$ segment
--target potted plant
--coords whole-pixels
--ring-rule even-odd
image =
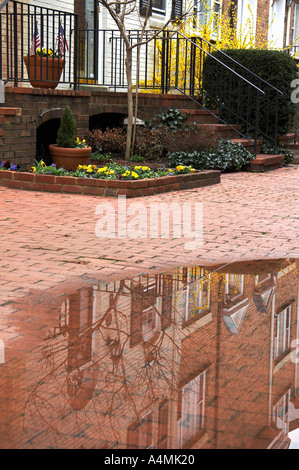
[[[57,135],[56,144],[51,144],[49,147],[50,154],[52,158],[53,163],[55,163],[57,168],[63,167],[67,170],[75,170],[79,164],[83,165],[84,164],[89,163],[92,148],[86,144],[85,140],[80,140],[77,136],[77,129],[75,120],[72,112],[68,105],[66,106],[63,113]]]
[[[26,66],[30,83],[33,87],[46,88],[52,89],[56,88],[58,84],[63,70],[65,65],[65,61],[58,52],[53,51],[53,49],[38,48],[34,55],[28,55],[24,57],[24,61]]]

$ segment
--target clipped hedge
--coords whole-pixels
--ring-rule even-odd
[[[284,93],[279,99],[278,135],[284,135],[291,131],[294,120],[296,104],[292,103],[290,98],[291,92],[291,82],[298,77],[296,62],[285,52],[270,50],[244,49],[228,49],[224,51],[229,57],[225,57],[220,51],[215,51],[212,55],[252,83],[263,90],[267,95],[261,99],[260,121],[260,131],[274,138],[274,132],[276,97],[276,92],[268,87],[260,80],[232,61],[230,57]],[[225,109],[229,101],[233,102],[240,113],[253,124],[255,123],[256,107],[255,93],[248,95],[246,85],[239,85],[238,79],[234,78],[215,60],[208,56],[204,61],[203,76],[203,86],[207,96],[205,104],[209,107],[217,107],[222,103],[219,108],[220,114],[223,119],[232,122],[233,115]],[[211,97],[218,97],[216,101]]]

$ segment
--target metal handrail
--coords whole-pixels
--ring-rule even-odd
[[[200,40],[206,43],[209,47],[213,47],[213,49],[220,53],[233,62],[239,67],[240,67],[248,73],[249,73],[260,81],[262,82],[276,91],[283,96],[283,92],[275,87],[267,81],[250,70],[242,64],[237,61],[222,50],[218,48],[214,45],[203,38],[200,37]],[[179,32],[178,34],[182,36],[184,39],[193,41],[192,38],[187,38],[186,36]]]

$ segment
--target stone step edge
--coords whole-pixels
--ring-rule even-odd
[[[279,154],[273,155],[275,154],[257,154],[255,159],[250,162],[251,165],[260,165],[269,166],[277,163],[281,163],[283,161],[284,157],[284,155]]]

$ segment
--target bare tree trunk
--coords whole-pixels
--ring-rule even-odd
[[[137,118],[138,110],[138,103],[139,83],[139,78],[140,58],[140,45],[138,45],[137,48],[137,62],[136,81],[135,100],[135,106],[134,121],[133,130],[132,141],[132,145],[131,150],[132,148],[132,154],[134,153],[134,149],[136,140]]]
[[[132,138],[133,122],[133,101],[132,78],[132,65],[131,61],[132,57],[132,52],[131,48],[126,48],[126,58],[125,62],[126,66],[127,86],[127,92],[128,114],[127,134],[126,139],[125,160],[129,160],[131,155]]]

